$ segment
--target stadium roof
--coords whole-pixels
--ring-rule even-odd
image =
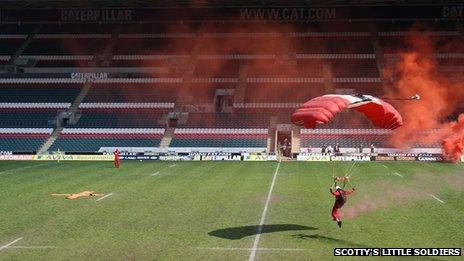
[[[354,6],[358,5],[371,6],[405,6],[416,5],[420,6],[425,5],[446,5],[455,4],[462,5],[463,1],[451,0],[441,0],[437,1],[431,0],[305,0],[290,0],[286,1],[266,0],[244,0],[240,1],[226,0],[172,0],[163,0],[159,1],[153,0],[0,0],[0,7],[5,8],[92,8],[145,7],[156,7],[160,8],[167,7],[215,7],[219,8],[236,7],[266,7],[289,6]]]

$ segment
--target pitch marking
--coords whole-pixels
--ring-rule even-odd
[[[229,251],[249,251],[254,249],[252,248],[242,248],[224,247],[197,247],[196,249],[210,250]],[[307,249],[287,248],[256,248],[257,251],[308,251],[311,249]]]
[[[7,248],[12,249],[52,249],[57,247],[51,246],[11,246]]]
[[[110,193],[96,200],[97,201],[103,200],[104,199],[113,195],[113,193]]]
[[[19,241],[23,239],[23,237],[19,237],[21,238],[18,238],[7,244],[2,246],[0,246],[0,251],[4,250],[5,249]]]
[[[398,176],[403,178],[403,175],[399,174],[398,172],[394,172],[394,174]]]
[[[441,203],[445,203],[445,202],[434,195],[432,194],[429,195],[431,196],[435,199]]]
[[[259,242],[262,231],[266,216],[271,197],[275,183],[281,163],[279,162],[276,168],[267,197],[265,205],[262,214],[260,222],[258,228],[257,232],[249,258],[249,261],[254,261],[258,247]]]
[[[43,163],[30,166],[28,166],[17,168],[5,170],[0,172],[0,174],[6,173],[12,171],[22,170],[36,167],[40,166],[45,165],[51,164],[53,162],[46,162],[48,163]]]
[[[386,165],[382,164],[382,165],[384,168],[388,168]]]
[[[176,166],[176,164],[173,164],[169,166],[171,168]]]
[[[161,172],[158,171],[154,173],[149,176],[154,176],[159,174]]]

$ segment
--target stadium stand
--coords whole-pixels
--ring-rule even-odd
[[[292,111],[310,97],[337,91],[364,93],[380,96],[385,92],[378,61],[383,57],[387,63],[396,58],[404,36],[409,34],[410,22],[378,22],[376,32],[366,23],[313,23],[309,28],[296,28],[290,32],[258,25],[245,30],[230,25],[209,27],[203,31],[184,25],[171,25],[169,33],[165,27],[127,24],[120,25],[106,24],[83,26],[76,24],[44,24],[38,29],[37,25],[0,25],[0,63],[6,64],[28,37],[32,38],[18,58],[36,62],[16,72],[2,71],[0,75],[0,128],[54,128],[53,121],[59,112],[69,110],[82,114],[77,122],[56,133],[57,139],[49,150],[95,151],[111,145],[126,147],[134,146],[159,147],[164,132],[150,133],[136,133],[137,129],[165,130],[170,113],[188,112],[185,121],[180,120],[169,147],[267,147],[268,130],[276,124],[288,124]],[[301,135],[301,147],[317,147],[337,141],[343,146],[357,146],[361,140],[379,146],[389,146],[387,133],[379,133],[363,118],[348,113],[334,119],[330,124],[318,127],[322,133],[304,130]],[[35,143],[31,148],[37,149],[51,133],[5,133],[1,150],[23,150],[29,135]],[[464,56],[450,48],[448,52],[431,54],[441,70],[451,75],[464,66]],[[440,43],[445,39],[463,37],[454,23],[437,23],[426,26],[431,30],[424,32]],[[217,89],[232,90],[235,94],[232,108],[223,112],[214,112]],[[78,67],[91,73],[105,72],[102,79],[72,78],[68,76]],[[237,44],[232,46],[220,45],[225,38]],[[375,49],[374,37],[379,39],[381,51]],[[118,136],[117,129],[132,129]],[[102,128],[114,131],[110,133],[98,132]],[[268,64],[274,69],[267,70],[260,67]]]
[[[85,108],[81,110],[82,115],[78,123],[72,126],[74,128],[156,128],[165,126],[165,122],[162,122],[162,117],[165,113],[165,109],[127,108]]]
[[[92,86],[84,100],[84,102],[99,103],[109,103],[148,102],[175,102],[178,94],[180,86],[177,84],[149,84],[145,83],[133,84],[111,83],[97,83],[92,85]]]
[[[164,129],[145,129],[133,128],[129,129],[119,128],[110,129],[94,128],[84,128],[80,129],[72,128],[65,128],[61,134],[50,149],[52,151],[58,150],[72,152],[97,152],[103,147],[123,148],[126,147],[158,147],[163,135]]]
[[[50,135],[53,130],[52,128],[5,128],[1,127],[0,130],[0,150],[3,151],[28,152],[35,152],[45,141]]]
[[[86,55],[91,55],[102,51],[102,44],[100,39],[89,38],[87,39],[83,38],[63,39],[44,39],[42,38],[33,40],[26,50],[24,51],[24,55]]]
[[[58,109],[48,108],[43,108],[39,109],[35,108],[0,108],[0,126],[3,128],[46,128],[53,127],[53,123],[49,123],[56,117]]]
[[[81,86],[80,84],[46,84],[48,85],[40,84],[0,84],[0,102],[17,103],[52,103],[56,102],[60,103],[65,102],[72,102],[77,96],[80,90]]]
[[[372,144],[376,147],[386,147],[388,144],[388,140],[391,134],[389,131],[374,129],[319,129],[314,130],[308,129],[303,129],[301,133],[301,147],[308,148],[318,148],[330,146],[335,146],[335,144],[339,143],[340,147],[349,148],[357,148],[361,147],[366,148]]]
[[[267,144],[267,129],[213,129],[191,128],[184,128],[180,129],[176,129],[173,139],[171,143],[171,147],[206,147],[221,148],[225,147],[246,148],[250,147],[255,148],[266,148]]]

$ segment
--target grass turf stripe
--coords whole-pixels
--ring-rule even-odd
[[[279,162],[276,168],[271,184],[266,201],[262,214],[255,239],[250,253],[249,260],[250,261],[254,261],[258,247],[259,242],[266,216],[271,197],[280,166],[281,163]]]
[[[21,236],[20,238],[18,238],[7,244],[2,246],[0,246],[0,251],[4,250],[5,249],[19,241],[23,239]]]

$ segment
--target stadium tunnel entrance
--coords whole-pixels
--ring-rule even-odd
[[[292,126],[289,124],[280,124],[278,125],[277,126],[276,136],[275,143],[276,141],[275,147],[277,150],[278,154],[283,156],[286,157],[292,157]]]

